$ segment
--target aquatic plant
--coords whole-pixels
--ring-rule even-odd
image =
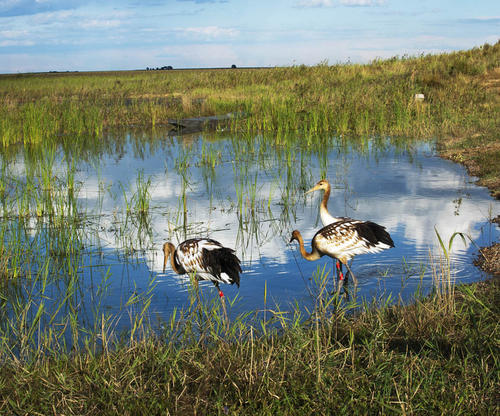
[[[433,262],[436,290],[429,299],[416,295],[414,304],[404,306],[389,297],[370,302],[353,297],[347,300],[331,294],[332,275],[319,267],[312,276],[304,276],[304,283],[313,300],[310,311],[297,303],[286,309],[274,304],[265,284],[263,309],[224,319],[220,304],[211,291],[190,291],[187,307],[174,309],[166,322],[157,317],[151,302],[158,278],[152,272],[145,288],[134,287],[116,310],[109,310],[105,301],[114,277],[105,259],[109,249],[96,230],[106,229],[127,268],[138,262],[137,250],[153,250],[151,219],[151,179],[138,172],[135,189],[121,188],[124,198],[110,220],[102,212],[102,200],[108,191],[106,184],[100,185],[95,212],[85,212],[79,205],[78,161],[89,161],[107,151],[122,152],[126,143],[144,140],[123,134],[109,140],[105,132],[121,124],[158,127],[170,117],[218,114],[239,109],[249,116],[231,121],[230,127],[247,133],[231,139],[235,197],[222,207],[239,218],[238,247],[248,246],[250,241],[283,234],[296,219],[296,203],[313,180],[307,166],[314,159],[323,173],[329,172],[327,152],[356,146],[368,153],[385,149],[385,139],[366,140],[374,132],[429,135],[459,130],[495,132],[495,110],[490,92],[471,76],[487,76],[498,61],[498,45],[453,54],[377,61],[369,65],[324,65],[232,71],[172,71],[167,74],[119,73],[0,76],[0,135],[3,147],[0,192],[3,216],[0,225],[0,408],[11,414],[52,412],[77,413],[274,413],[377,412],[498,413],[495,343],[498,333],[498,282],[456,288],[449,256],[453,235],[447,245],[437,233],[444,258]],[[177,207],[164,207],[169,229],[179,240],[192,233],[188,190],[195,185],[191,169],[204,169],[207,186],[213,186],[215,168],[223,163],[215,145],[204,142],[201,149],[155,130],[161,140],[150,140],[152,148],[168,141],[182,147],[167,172],[183,178]],[[17,143],[23,146],[24,167],[20,175],[12,174],[10,162]],[[271,163],[277,165],[269,190],[260,187],[259,175],[266,174]],[[343,161],[337,172],[339,184],[346,178],[348,167]],[[419,104],[412,99],[415,92],[423,92],[427,98]],[[415,271],[403,267],[402,281]],[[234,296],[228,304],[230,309],[241,300]],[[346,137],[346,133],[362,133],[356,140]],[[274,154],[266,160],[266,147],[273,148]],[[63,159],[63,170],[54,162]],[[398,146],[409,146],[405,139]]]
[[[6,144],[18,142],[39,143],[43,140],[55,140],[63,134],[100,136],[104,128],[122,125],[158,126],[167,123],[169,119],[236,112],[248,116],[231,120],[230,129],[257,132],[274,131],[278,137],[285,132],[296,131],[313,134],[330,133],[432,135],[452,132],[458,128],[467,129],[480,127],[481,121],[491,120],[496,107],[486,104],[492,102],[492,92],[482,87],[477,78],[495,68],[500,51],[500,43],[448,54],[376,60],[367,65],[344,64],[252,69],[176,71],[161,73],[142,71],[99,73],[0,76],[0,101],[4,110],[0,111],[2,142]],[[414,99],[416,93],[423,93],[427,99],[422,102]]]

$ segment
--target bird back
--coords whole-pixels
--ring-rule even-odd
[[[232,249],[223,246],[217,241],[206,238],[201,239],[189,239],[180,244],[176,250],[175,260],[179,262],[187,273],[195,272],[199,279],[206,280],[210,280],[214,282],[221,282],[230,284],[235,283],[239,286],[240,277],[238,273],[241,273],[240,261]]]
[[[220,248],[211,250],[203,249],[202,262],[202,266],[210,271],[210,273],[219,279],[221,279],[221,275],[225,273],[229,278],[229,283],[233,284],[234,282],[239,288],[240,278],[239,272],[240,274],[242,272],[239,258],[234,254],[234,250],[226,247],[220,247]]]
[[[335,222],[324,227],[317,232],[313,238],[313,244],[322,255],[328,255],[336,258],[348,260],[357,254],[374,253],[393,247],[394,244],[389,234],[384,227],[370,221],[365,222],[348,218],[343,218],[342,220]]]

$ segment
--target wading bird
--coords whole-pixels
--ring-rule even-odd
[[[219,295],[222,299],[224,295],[219,287],[219,283],[235,284],[239,287],[241,268],[239,258],[234,254],[234,250],[223,246],[218,242],[211,239],[198,238],[194,239],[189,239],[179,244],[177,248],[171,243],[167,242],[163,245],[164,259],[163,272],[170,257],[171,266],[175,273],[180,274],[189,274],[193,273],[198,280],[209,280],[215,285],[219,292]]]
[[[369,221],[365,222],[344,218],[320,229],[314,236],[312,240],[312,251],[309,253],[305,251],[303,238],[298,230],[293,230],[290,242],[297,239],[301,254],[306,260],[313,261],[318,259],[325,255],[340,261],[340,265],[337,261],[337,272],[339,276],[340,283],[338,289],[339,291],[343,283],[342,264],[346,266],[349,273],[357,285],[357,280],[347,262],[357,254],[374,253],[393,247],[394,243],[384,227]]]
[[[328,180],[324,179],[317,182],[315,186],[308,190],[305,194],[320,190],[324,191],[323,199],[320,204],[320,217],[322,222],[325,227],[317,232],[317,234],[324,230],[329,224],[336,225],[332,230],[328,232],[330,240],[335,247],[333,252],[338,253],[341,257],[334,255],[327,254],[336,259],[336,266],[338,278],[343,285],[342,264],[345,264],[356,283],[356,279],[346,262],[354,256],[359,254],[372,253],[376,253],[395,246],[389,234],[384,227],[370,221],[364,221],[356,220],[346,217],[334,217],[328,211],[327,206],[331,190],[331,186]],[[347,261],[342,261],[343,257]]]

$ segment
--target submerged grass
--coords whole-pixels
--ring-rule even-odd
[[[17,143],[23,145],[26,162],[25,179],[10,177],[6,156],[2,161],[0,250],[0,414],[276,414],[397,413],[498,414],[497,393],[499,385],[499,280],[456,288],[450,280],[448,256],[436,272],[436,293],[409,306],[360,305],[329,297],[324,269],[314,276],[316,308],[304,317],[298,307],[290,313],[271,309],[225,323],[218,299],[206,300],[201,292],[193,293],[188,310],[176,311],[157,333],[149,312],[155,278],[143,294],[134,292],[125,303],[131,308],[129,332],[119,334],[117,318],[105,311],[99,300],[92,299],[91,325],[84,325],[79,314],[83,299],[80,277],[82,267],[97,268],[94,264],[82,265],[85,214],[77,205],[79,185],[75,180],[76,160],[89,159],[110,144],[103,138],[105,129],[124,125],[153,126],[166,123],[167,119],[239,111],[249,116],[231,121],[231,128],[246,133],[233,140],[236,207],[240,228],[236,239],[242,247],[252,238],[261,238],[257,213],[269,210],[270,200],[259,199],[258,175],[250,173],[247,159],[257,157],[267,143],[286,150],[275,154],[281,167],[275,186],[282,195],[283,211],[274,228],[294,217],[293,201],[306,188],[308,159],[295,152],[297,146],[318,149],[335,134],[341,147],[350,145],[341,138],[348,133],[361,134],[358,145],[370,152],[365,136],[375,134],[441,136],[441,145],[458,146],[466,159],[481,147],[477,160],[490,178],[498,178],[498,109],[497,80],[500,43],[453,54],[376,61],[369,65],[343,65],[219,71],[184,71],[0,76],[0,133],[5,157]],[[115,228],[116,237],[131,251],[151,245],[151,179],[138,172],[134,193],[129,196],[123,186],[123,225]],[[191,149],[184,148],[173,167],[184,180],[174,223],[187,234],[187,191],[190,185]],[[209,185],[222,156],[204,142],[199,163]],[[105,296],[110,274],[104,269],[95,297]],[[67,172],[56,172],[57,149],[63,149]],[[299,183],[292,178],[293,167],[301,171]],[[328,161],[318,156],[320,167],[326,171]],[[426,94],[423,102],[413,100],[416,93]],[[118,153],[122,145],[118,140],[111,145]],[[56,295],[44,291],[53,284]],[[302,140],[290,139],[299,130]],[[447,250],[438,234],[445,256]]]
[[[467,165],[475,175],[483,176],[485,183],[495,192],[500,192],[500,173],[497,161],[499,157],[498,124],[500,72],[500,43],[447,54],[377,60],[367,65],[342,64],[330,65],[323,63],[312,67],[300,66],[253,69],[107,72],[101,73],[0,75],[0,138],[4,146],[16,143],[39,145],[48,141],[85,140],[90,136],[98,139],[104,129],[120,126],[140,126],[153,128],[174,119],[234,112],[248,115],[243,119],[233,119],[230,124],[232,130],[254,132],[272,131],[278,141],[283,134],[292,131],[308,134],[365,135],[381,134],[426,137],[438,137],[443,154]],[[425,94],[424,101],[415,100],[415,94]]]
[[[444,307],[447,301],[438,296],[418,300],[409,306],[372,305],[354,316],[349,313],[349,304],[335,308],[332,313],[313,312],[309,323],[299,324],[299,315],[284,318],[280,311],[268,311],[281,326],[281,330],[262,328],[237,320],[227,329],[217,316],[221,316],[219,304],[207,303],[200,311],[196,306],[183,317],[174,317],[167,326],[166,337],[137,330],[129,343],[94,351],[90,348],[84,351],[40,357],[29,364],[13,360],[4,361],[0,375],[0,412],[7,414],[121,414],[126,415],[149,414],[362,414],[497,414],[500,410],[497,398],[499,383],[499,314],[500,280],[496,279],[469,286],[459,286],[453,293],[453,308]],[[106,342],[107,335],[103,324],[101,339]]]

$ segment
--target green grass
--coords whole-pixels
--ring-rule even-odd
[[[39,74],[0,75],[0,139],[4,146],[19,143],[40,145],[48,141],[63,142],[67,140],[98,141],[104,131],[112,127],[131,126],[153,127],[167,123],[168,119],[238,112],[246,113],[249,117],[231,122],[232,130],[253,132],[273,132],[277,139],[290,131],[313,134],[401,135],[415,137],[438,137],[444,154],[467,165],[485,178],[485,183],[494,191],[500,191],[500,168],[490,162],[498,157],[500,61],[500,41],[495,44],[448,54],[378,60],[366,65],[343,64],[252,69],[106,72],[102,73]],[[425,102],[415,102],[415,93],[425,93]]]
[[[284,329],[277,331],[233,323],[227,333],[211,314],[217,311],[217,305],[209,306],[205,318],[195,308],[189,322],[210,324],[202,332],[203,338],[185,336],[190,330],[182,328],[178,340],[150,334],[136,336],[131,343],[96,352],[91,350],[41,357],[29,364],[14,360],[4,361],[0,375],[0,411],[4,414],[120,414],[127,415],[150,414],[235,414],[239,415],[320,414],[498,414],[500,408],[497,399],[499,383],[499,322],[500,280],[495,280],[456,288],[452,302],[437,295],[418,300],[410,306],[371,305],[355,316],[348,315],[349,307],[334,310],[334,314],[324,314],[300,326],[294,318],[286,321],[275,311]]]
[[[469,166],[495,191],[500,173],[498,146],[498,79],[499,44],[443,55],[375,61],[369,65],[325,65],[259,69],[16,75],[0,76],[0,137],[2,141],[1,221],[0,300],[0,413],[5,414],[400,414],[498,414],[497,393],[499,386],[499,280],[459,287],[439,283],[442,271],[435,271],[437,292],[408,306],[368,305],[338,304],[324,295],[324,274],[316,276],[318,292],[316,309],[304,318],[297,309],[288,314],[278,310],[234,319],[227,328],[217,298],[211,302],[196,295],[186,310],[176,312],[161,333],[153,333],[148,310],[154,285],[125,301],[133,310],[128,334],[116,334],[113,320],[96,301],[92,329],[83,331],[78,320],[79,278],[85,214],[77,204],[79,184],[74,181],[78,162],[121,150],[125,142],[116,134],[111,142],[105,132],[121,127],[149,128],[153,137],[156,127],[173,118],[241,111],[249,114],[246,119],[232,121],[231,128],[240,134],[233,140],[236,205],[240,226],[236,239],[243,246],[258,235],[258,213],[269,209],[269,201],[258,200],[258,177],[248,179],[249,158],[283,166],[270,193],[281,192],[284,208],[279,223],[288,223],[294,215],[294,202],[313,179],[307,177],[308,152],[298,161],[296,147],[317,153],[321,169],[326,170],[328,161],[319,155],[321,147],[335,137],[341,147],[353,145],[345,136],[358,133],[356,146],[369,152],[366,137],[388,135],[404,149],[410,137],[437,137],[442,153]],[[139,171],[132,196],[125,202],[116,233],[124,248],[147,247],[151,240],[151,181]],[[193,149],[185,148],[175,162],[174,170],[183,177],[183,188],[173,222],[187,232],[186,202]],[[64,298],[50,316],[44,288],[55,279],[64,279]],[[9,172],[9,159],[19,145],[24,147],[25,181],[14,179]],[[206,142],[198,161],[208,179],[221,158]],[[54,170],[58,149],[62,149],[68,168],[61,174]],[[258,156],[268,144],[279,150],[271,163]],[[97,296],[104,296],[109,275],[104,270]],[[79,348],[72,350],[64,343],[68,334]],[[413,101],[415,92],[427,95],[424,102]],[[299,168],[300,184],[290,176]]]

